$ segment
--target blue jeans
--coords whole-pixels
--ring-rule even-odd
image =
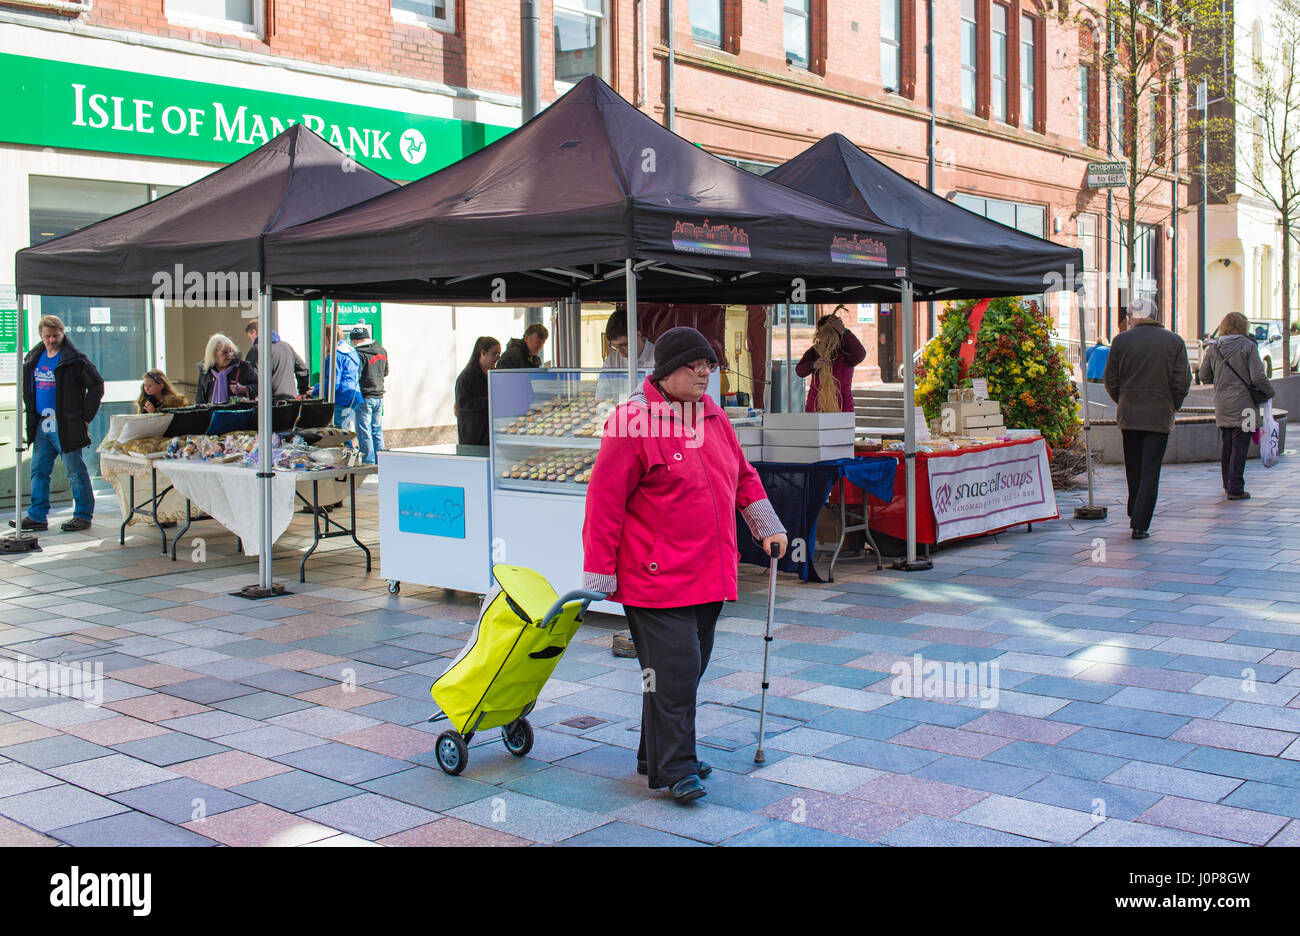
[[[61,452],[57,434],[40,431],[35,438],[31,468],[31,497],[27,515],[33,521],[46,522],[50,508],[50,484],[55,458],[61,454],[74,498],[74,517],[89,521],[93,518],[94,498],[90,477],[80,450]]]
[[[364,398],[357,410],[357,434],[363,464],[377,464],[377,452],[383,449],[382,421],[383,411],[383,397]]]
[[[357,416],[359,407],[353,406],[344,406],[336,403],[333,422],[335,427],[347,431],[357,431]]]

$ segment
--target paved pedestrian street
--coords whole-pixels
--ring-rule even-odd
[[[0,561],[0,654],[21,663],[0,697],[0,845],[1051,845],[1298,845],[1300,838],[1300,513],[1294,503],[1300,463],[1293,454],[1272,471],[1248,467],[1249,502],[1224,501],[1217,464],[1166,466],[1150,540],[1131,541],[1124,515],[1122,468],[1101,468],[1097,494],[1112,516],[1099,524],[1069,519],[1079,494],[1059,495],[1063,519],[940,550],[931,572],[906,574],[846,560],[834,584],[804,585],[783,575],[778,591],[765,764],[755,765],[767,585],[763,569],[742,568],[742,601],[724,608],[698,714],[699,754],[714,766],[706,798],[684,807],[645,787],[635,768],[641,678],[636,661],[612,657],[609,646],[623,619],[591,614],[532,714],[537,739],[530,754],[516,760],[492,730],[474,739],[465,773],[450,778],[436,766],[429,687],[463,645],[478,611],[474,597],[406,584],[398,597],[338,539],[322,546],[297,584],[298,548],[310,539],[310,518],[300,515],[277,546],[276,573],[294,595],[256,603],[227,594],[255,580],[255,566],[213,522],[195,524],[174,563],[162,555],[156,529],[135,525],[122,548],[106,496],[91,532],[42,534],[43,552]],[[361,489],[362,538],[379,554],[374,481]]]

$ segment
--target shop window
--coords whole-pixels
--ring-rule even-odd
[[[590,74],[608,79],[608,54],[607,21],[604,0],[554,0],[554,38],[555,80],[558,90],[564,90]]]
[[[1008,8],[995,2],[992,6],[991,76],[991,89],[992,113],[995,120],[1002,122],[1008,122]]]
[[[717,48],[722,48],[723,30],[723,0],[689,0],[689,15],[692,37],[695,44]]]
[[[813,324],[812,316],[814,307],[810,304],[779,304],[772,307],[775,314],[773,318],[774,325],[785,326],[787,310],[790,324],[793,326]]]
[[[958,193],[954,199],[954,203],[979,215],[1040,238],[1046,237],[1046,209],[1040,205],[1033,205]]]
[[[165,0],[165,12],[169,22],[218,32],[247,35],[260,38],[263,34],[264,0]]]
[[[961,84],[962,106],[967,113],[973,114],[977,113],[978,89],[978,25],[976,0],[962,0],[961,39]]]
[[[391,0],[392,15],[395,21],[416,25],[426,26],[442,31],[452,32],[455,28],[455,17],[454,0]]]
[[[784,4],[783,20],[784,40],[787,64],[806,69],[810,68],[811,50],[811,0],[783,0]]]
[[[1044,37],[1040,34],[1044,27],[1044,21],[1038,17],[1022,15],[1020,19],[1020,45],[1019,78],[1020,88],[1019,111],[1019,124],[1024,128],[1041,133],[1045,132],[1044,100],[1046,75]]]

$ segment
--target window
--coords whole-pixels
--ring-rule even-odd
[[[1098,267],[1098,216],[1090,213],[1082,213],[1077,216],[1076,223],[1077,245],[1082,253],[1083,267],[1086,287],[1094,302],[1097,298],[1096,285],[1096,274]]]
[[[1036,116],[1035,62],[1036,56],[1035,30],[1037,21],[1032,16],[1022,16],[1020,32],[1020,126],[1030,129],[1035,129],[1037,125]]]
[[[265,4],[260,0],[167,0],[167,19],[173,22],[221,32],[261,37],[262,33],[262,8]]]
[[[411,24],[428,26],[445,31],[454,31],[454,0],[390,0],[394,20]]]
[[[1078,122],[1080,142],[1085,145],[1089,145],[1091,141],[1089,108],[1090,104],[1091,68],[1086,65],[1080,65],[1078,71]]]
[[[1163,110],[1160,93],[1152,90],[1149,95],[1149,99],[1151,135],[1151,159],[1158,164],[1162,164],[1164,160],[1164,143]]]
[[[1112,131],[1112,144],[1120,154],[1127,154],[1128,150],[1128,109],[1125,94],[1125,90],[1121,87],[1117,87],[1115,109]]]
[[[1135,257],[1133,298],[1150,298],[1159,301],[1159,225],[1137,224],[1135,231]],[[1126,292],[1124,278],[1128,272],[1128,253],[1126,247],[1127,225],[1122,219],[1119,223],[1119,265],[1117,270],[1123,304],[1127,306],[1127,300],[1122,297]]]
[[[558,86],[576,83],[588,75],[607,76],[606,24],[603,0],[554,0],[554,38],[555,80]]]
[[[757,175],[765,175],[776,167],[772,164],[763,163],[750,160],[721,156],[724,161]]]
[[[881,9],[881,41],[880,46],[882,87],[888,91],[899,92],[901,87],[902,54],[901,17],[901,0],[882,0]]]
[[[992,7],[992,34],[991,57],[992,99],[993,116],[997,121],[1007,122],[1007,76],[1008,64],[1007,7],[996,3]]]
[[[692,37],[695,43],[721,49],[723,38],[723,0],[689,0],[689,14]]]
[[[807,69],[810,65],[810,0],[784,0],[784,38],[787,62],[796,66]]]
[[[977,107],[977,45],[978,29],[975,0],[962,0],[961,41],[961,90],[963,110],[975,115]]]
[[[813,306],[809,304],[778,304],[773,307],[774,312],[773,325],[786,325],[786,312],[788,309],[790,325],[813,325],[812,314]]]
[[[998,199],[975,196],[958,193],[954,200],[955,204],[982,216],[1029,234],[1042,238],[1046,236],[1046,210],[1043,206],[1017,203]]]

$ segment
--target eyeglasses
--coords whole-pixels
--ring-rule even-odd
[[[625,338],[620,340],[614,340],[609,342],[609,346],[611,349],[620,353],[626,354],[628,347],[628,340]]]
[[[701,360],[684,365],[698,375],[705,376],[717,371],[719,364]]]

